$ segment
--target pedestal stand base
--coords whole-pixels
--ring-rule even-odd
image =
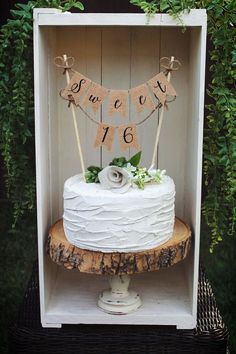
[[[110,314],[121,315],[127,314],[137,310],[142,304],[140,297],[138,293],[132,290],[128,291],[130,281],[130,277],[127,275],[122,275],[118,276],[111,276],[109,279],[110,287],[111,287],[110,291],[106,290],[101,293],[99,297],[98,304],[99,308],[106,312]]]

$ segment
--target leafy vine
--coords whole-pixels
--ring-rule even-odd
[[[35,192],[34,139],[34,108],[33,85],[33,54],[32,50],[33,46],[32,38],[33,28],[33,8],[38,7],[54,7],[66,11],[73,7],[83,10],[83,4],[74,0],[63,1],[55,0],[51,1],[47,0],[36,0],[34,1],[29,1],[28,4],[17,4],[15,9],[11,11],[12,17],[1,29],[0,36],[0,121],[1,128],[0,139],[0,148],[4,163],[4,171],[8,197],[13,206],[13,227],[22,216],[27,215],[32,218],[35,214]]]
[[[129,0],[129,2],[141,8],[149,17],[158,12],[165,12],[181,21],[181,11],[196,8],[206,8],[208,15],[208,34],[213,47],[210,53],[211,64],[210,68],[211,76],[211,83],[208,88],[207,92],[212,102],[207,106],[207,113],[205,118],[204,141],[204,188],[203,213],[212,235],[211,249],[223,238],[234,234],[235,230],[236,210],[235,200],[236,184],[236,137],[235,117],[236,103],[235,89],[236,67],[236,32],[235,27],[236,17],[234,1],[220,0],[204,0],[200,1],[184,0],[171,1],[167,0]],[[12,11],[12,18],[1,28],[0,37],[0,121],[1,126],[0,147],[4,162],[6,184],[9,198],[13,204],[15,222],[24,215],[33,215],[35,210],[34,138],[33,95],[32,10],[36,7],[52,7],[67,11],[74,7],[84,10],[82,3],[75,0],[33,0],[25,4],[17,4],[16,9]]]

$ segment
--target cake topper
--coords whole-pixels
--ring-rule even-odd
[[[63,56],[54,58],[55,65],[63,68],[66,75],[67,86],[61,91],[60,95],[63,99],[68,100],[72,115],[81,165],[83,175],[87,182],[99,182],[109,189],[115,189],[115,184],[122,191],[126,190],[132,185],[136,185],[143,190],[145,183],[153,181],[157,183],[161,183],[165,171],[161,171],[154,168],[156,159],[157,151],[164,114],[165,109],[167,109],[167,103],[171,102],[176,98],[177,94],[174,88],[170,82],[171,76],[171,72],[178,70],[181,64],[172,55],[171,58],[163,57],[160,61],[161,67],[166,70],[157,74],[146,82],[136,87],[125,90],[115,90],[106,88],[95,82],[73,69],[74,59],[64,54]],[[91,166],[85,171],[83,155],[80,140],[79,130],[76,119],[75,107],[79,107],[87,117],[98,126],[94,143],[94,147],[99,147],[104,146],[109,152],[112,148],[116,132],[118,132],[120,147],[123,151],[129,148],[141,149],[138,142],[137,127],[145,122],[160,107],[161,111],[157,128],[154,147],[152,157],[150,169],[143,168],[133,164],[123,157],[112,160],[123,161],[123,166],[112,164],[113,167],[107,167],[103,169],[95,166]],[[98,122],[94,117],[106,99],[108,102],[107,115],[110,117],[117,113],[121,116],[122,124],[118,125],[114,125],[107,122]],[[142,120],[137,123],[128,122],[124,125],[124,119],[129,117],[129,101],[133,104],[138,115],[145,109],[152,110]],[[129,160],[137,160],[137,156],[141,157],[141,151]],[[86,109],[90,106],[92,114]],[[69,71],[74,74],[70,79]]]

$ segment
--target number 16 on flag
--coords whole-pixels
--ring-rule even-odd
[[[134,124],[131,124],[127,125],[122,125],[117,127],[118,129],[119,139],[121,150],[125,150],[128,148],[132,147],[138,149],[140,148],[138,142],[136,125]],[[95,149],[96,147],[105,146],[109,152],[112,148],[112,146],[116,127],[111,125],[101,123],[100,125],[99,123],[95,141],[94,145]]]

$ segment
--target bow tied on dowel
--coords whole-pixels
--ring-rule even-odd
[[[170,58],[164,57],[160,59],[160,64],[164,71],[156,75],[145,83],[128,90],[116,90],[108,89],[94,82],[72,68],[74,64],[74,58],[64,55],[54,58],[54,64],[58,67],[64,69],[63,74],[65,74],[67,83],[66,87],[60,91],[60,96],[69,101],[69,106],[71,110],[82,171],[84,176],[85,168],[80,139],[79,130],[76,119],[75,106],[79,107],[85,115],[89,119],[98,126],[97,134],[95,140],[94,146],[99,147],[104,146],[110,151],[112,148],[115,131],[118,131],[120,146],[122,150],[132,147],[138,149],[140,148],[138,143],[137,130],[136,128],[150,118],[155,111],[161,107],[159,122],[157,128],[151,164],[151,167],[155,165],[157,151],[163,119],[165,109],[168,109],[167,104],[175,100],[177,94],[174,88],[170,83],[171,75],[172,71],[178,70],[181,64],[173,56]],[[108,110],[107,115],[112,118],[113,114],[118,113],[121,117],[122,121],[122,125],[112,125],[108,123],[100,123],[88,112],[87,108],[90,107],[95,115],[106,98],[108,96]],[[124,124],[123,120],[129,116],[129,101],[133,104],[138,115],[143,109],[150,110],[146,117],[135,124],[131,122],[128,124]],[[155,99],[159,100],[157,104],[154,103]],[[70,79],[69,71],[73,73]],[[172,98],[167,100],[167,96]]]
[[[74,57],[68,57],[65,55],[61,56],[58,56],[54,58],[54,62],[55,66],[59,67],[60,68],[64,68],[63,75],[65,74],[68,69],[72,69],[72,68],[74,64]]]

